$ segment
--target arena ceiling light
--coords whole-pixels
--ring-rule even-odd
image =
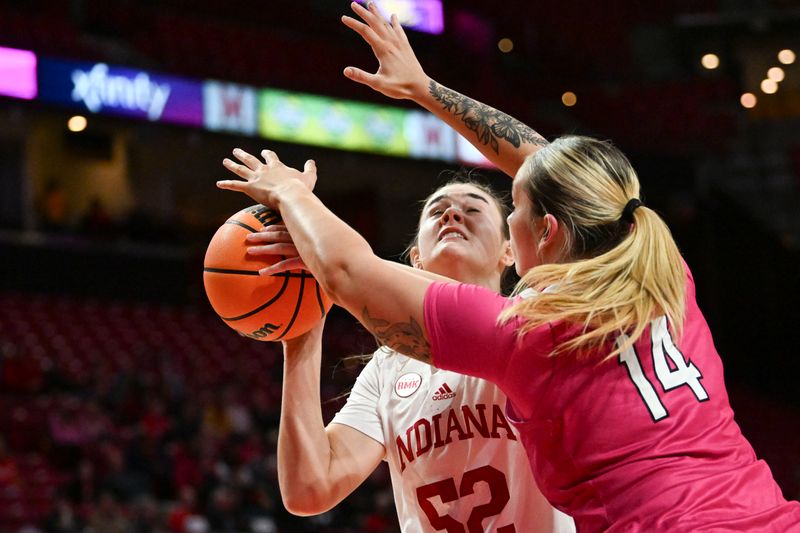
[[[765,94],[773,94],[777,92],[778,88],[778,83],[768,78],[761,81],[760,87]]]
[[[779,67],[773,67],[768,70],[767,74],[767,78],[774,81],[779,83],[779,82],[783,81],[785,77],[785,73],[783,69]]]
[[[76,133],[81,132],[85,130],[88,124],[86,117],[79,115],[75,115],[70,118],[67,123],[67,127],[70,132]]]
[[[796,59],[796,55],[794,51],[790,49],[782,49],[778,54],[778,59],[782,64],[786,65],[793,64]]]
[[[757,97],[752,93],[748,92],[743,94],[740,99],[740,102],[743,107],[747,109],[751,109],[755,107],[757,103]]]
[[[508,53],[512,51],[514,46],[513,41],[509,38],[503,38],[499,40],[498,45],[499,50],[504,53]]]
[[[719,67],[720,63],[720,58],[716,54],[710,53],[706,53],[708,54],[703,55],[701,59],[701,65],[705,68],[709,70],[713,70]]]

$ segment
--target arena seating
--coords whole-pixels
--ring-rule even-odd
[[[102,495],[111,490],[130,521],[143,496],[159,500],[164,517],[175,505],[185,484],[198,492],[196,514],[213,525],[217,490],[231,489],[240,496],[235,512],[242,515],[255,497],[254,482],[272,503],[259,511],[291,532],[307,527],[281,509],[274,470],[275,429],[280,407],[282,354],[278,343],[260,343],[239,336],[214,315],[205,301],[197,307],[107,300],[81,297],[9,292],[0,295],[0,438],[10,451],[5,458],[0,447],[0,475],[14,481],[0,484],[0,531],[16,531],[25,525],[42,527],[60,497],[69,499],[79,520],[89,523]],[[370,336],[355,329],[348,316],[330,316],[326,331],[326,367],[335,366],[341,356],[369,351],[375,345]],[[347,392],[358,369],[337,371],[323,370],[323,396],[329,399]],[[386,480],[378,476],[363,490],[377,494],[387,489]],[[221,468],[250,479],[251,486],[237,484],[237,478],[219,474]],[[366,517],[375,512],[370,495],[360,511]],[[323,408],[329,418],[340,403],[328,401]],[[379,522],[394,520],[392,508]],[[343,512],[352,513],[358,497]],[[198,457],[199,447],[207,452]]]

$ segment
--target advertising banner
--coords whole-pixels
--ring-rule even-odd
[[[204,126],[208,129],[214,131],[224,131],[256,136],[258,128],[256,89],[249,86],[217,81],[206,81],[203,85],[203,114]]]
[[[259,133],[264,137],[281,141],[313,145],[339,149],[370,152],[401,156],[410,156],[410,148],[405,133],[405,119],[409,112],[404,109],[271,89],[262,89],[259,94]]]
[[[37,94],[36,65],[37,61],[36,55],[30,51],[0,47],[0,95],[24,99],[34,99]]]
[[[410,156],[414,158],[437,159],[447,161],[456,161],[456,143],[457,133],[432,114],[421,111],[409,111],[406,118],[405,131],[406,137],[410,147]]]
[[[111,66],[104,63],[91,63],[41,59],[38,63],[39,97],[43,101],[85,109],[93,113],[109,114],[154,121],[194,126],[203,126],[202,83],[177,77],[154,74],[140,70]]]

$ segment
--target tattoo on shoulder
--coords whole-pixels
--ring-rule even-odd
[[[504,139],[516,148],[520,147],[522,143],[526,143],[541,146],[546,146],[549,142],[531,128],[506,114],[445,87],[431,80],[429,87],[429,92],[446,110],[462,120],[471,131],[475,132],[480,143],[490,146],[494,152],[499,154],[499,139]]]
[[[430,345],[424,334],[421,325],[409,316],[409,322],[391,323],[385,320],[371,316],[368,310],[365,306],[362,313],[362,321],[369,331],[375,335],[379,343],[407,356],[426,363],[431,363]]]

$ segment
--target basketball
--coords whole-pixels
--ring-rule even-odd
[[[229,326],[244,336],[261,341],[273,341],[289,339],[308,331],[323,318],[332,305],[330,298],[323,292],[319,284],[308,271],[294,270],[269,276],[260,276],[258,271],[278,261],[282,256],[248,256],[246,234],[260,231],[264,226],[282,222],[279,213],[262,205],[256,205],[238,212],[226,221],[217,231],[211,240],[204,259],[204,285],[207,296],[216,314]]]

